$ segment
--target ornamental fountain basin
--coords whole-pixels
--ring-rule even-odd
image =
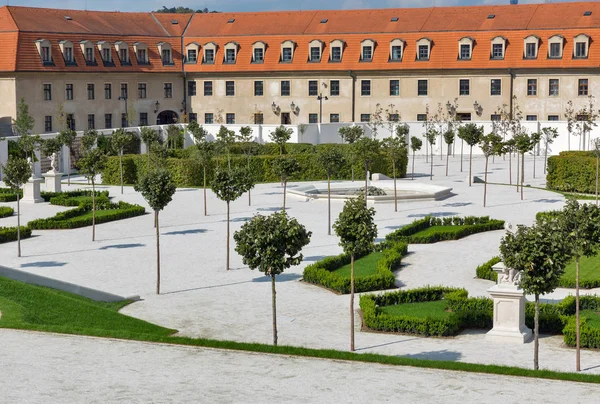
[[[414,181],[402,180],[397,182],[397,196],[398,200],[409,201],[425,201],[442,200],[452,196],[452,188],[438,185],[428,184]],[[287,194],[306,198],[306,200],[315,200],[322,199],[326,200],[328,196],[327,182],[315,182],[317,183],[303,184],[296,187],[287,189]],[[369,182],[369,187],[376,187],[385,191],[386,195],[371,195],[367,197],[368,204],[394,203],[394,181],[390,179],[377,179],[382,177],[387,178],[381,175],[373,174],[374,180]],[[349,181],[336,181],[331,183],[331,199],[344,200],[357,197],[357,192],[360,188],[364,188],[364,181],[357,180],[353,182]]]

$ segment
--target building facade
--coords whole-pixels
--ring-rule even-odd
[[[193,119],[206,124],[290,124],[368,122],[381,105],[386,118],[417,122],[447,103],[457,103],[456,112],[462,120],[494,121],[498,108],[517,102],[525,120],[562,121],[569,99],[578,107],[589,103],[589,96],[600,95],[600,41],[600,3],[583,3],[333,11],[188,14],[122,13],[47,9],[4,6],[0,11],[0,127],[9,135],[19,100],[25,99],[35,120],[34,133],[53,133],[67,126],[79,130],[165,124]]]

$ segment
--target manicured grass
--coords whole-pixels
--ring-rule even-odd
[[[396,316],[407,316],[425,318],[427,317],[435,319],[442,319],[449,318],[454,315],[452,312],[446,311],[447,307],[447,303],[443,300],[436,301],[432,301],[400,304],[380,307],[383,313]]]
[[[580,283],[582,287],[587,288],[600,287],[600,255],[591,257],[582,257],[580,260]],[[561,279],[561,286],[575,287],[576,266],[574,261],[565,267],[565,272]]]
[[[447,361],[426,360],[369,353],[360,354],[343,351],[250,343],[170,336],[174,331],[117,313],[117,310],[130,302],[100,303],[75,295],[46,288],[30,285],[0,277],[0,310],[2,314],[0,321],[0,327],[103,337],[201,347],[315,358],[385,364],[395,366],[404,366],[505,375],[593,383],[600,383],[600,376],[588,374],[559,372],[543,370],[537,371],[515,367],[476,364]]]
[[[591,328],[595,328],[600,329],[600,313],[596,311],[590,310],[581,310],[580,315],[587,318],[587,325],[591,327]]]
[[[427,237],[437,233],[441,231],[451,231],[455,230],[458,226],[432,226],[413,234],[412,236],[419,237],[425,236]]]
[[[382,252],[374,252],[355,261],[354,269],[355,273],[355,277],[359,277],[373,275],[377,273],[376,269],[376,265],[378,261],[382,258],[383,254]],[[331,272],[343,277],[350,278],[351,272],[351,265],[347,264]]]

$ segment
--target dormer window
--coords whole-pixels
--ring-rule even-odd
[[[129,49],[127,43],[126,43],[122,41],[117,41],[114,45],[121,65],[131,65],[129,54]]]
[[[76,66],[73,50],[73,43],[69,41],[65,40],[57,42],[59,43],[59,47],[62,53],[64,61],[66,66]]]
[[[372,61],[375,44],[375,41],[371,40],[372,39],[368,39],[361,42],[361,57],[360,61],[363,62],[368,62]]]
[[[417,60],[427,61],[430,57],[431,41],[429,38],[423,38],[417,41]]]
[[[80,42],[80,46],[87,66],[95,66],[97,65],[95,57],[95,53],[93,44],[91,41],[85,40]]]
[[[310,49],[309,58],[309,62],[320,62],[323,48],[323,43],[318,40],[314,40],[309,43],[309,51]]]
[[[238,44],[235,42],[230,42],[225,45],[225,56],[224,63],[229,64],[234,64],[236,63]]]
[[[560,35],[554,35],[547,40],[549,45],[548,50],[548,58],[554,59],[558,59],[562,58],[563,49],[564,43],[564,37]]]
[[[491,42],[491,59],[500,60],[504,59],[505,52],[506,46],[506,38],[501,36],[496,36],[498,37],[493,38]]]
[[[404,41],[401,39],[397,38],[397,39],[392,40],[390,44],[390,61],[401,61],[403,56]]]
[[[104,66],[114,66],[110,44],[106,41],[101,41],[97,43],[98,48],[100,52],[101,56]]]
[[[537,54],[539,46],[539,42],[540,38],[534,35],[533,35],[526,37],[524,41],[524,59],[537,59]]]
[[[175,65],[174,64],[171,45],[167,43],[163,42],[159,42],[157,45],[162,62],[163,66],[171,65]]]
[[[138,42],[134,42],[136,43],[133,43],[133,47],[138,65],[145,65],[149,64],[147,48],[147,45],[143,43]]]
[[[337,39],[339,40],[335,40],[330,43],[330,57],[329,61],[332,62],[340,62],[342,61],[342,57],[343,51],[345,45],[345,41],[341,40]]]
[[[203,45],[203,59],[202,63],[205,64],[214,64],[217,47],[216,43],[212,42],[210,42]]]
[[[42,39],[35,41],[43,66],[44,65],[53,65],[53,61],[51,51],[51,45],[49,40],[43,39]]]
[[[198,59],[200,45],[194,41],[186,46],[186,57],[185,62],[191,64],[196,64]]]
[[[473,38],[469,37],[465,37],[459,40],[459,59],[462,60],[471,60],[472,54],[472,50],[474,42]]]
[[[252,59],[252,63],[264,63],[264,59],[266,47],[266,43],[265,43],[261,41],[256,41],[258,42],[253,43],[252,48],[253,46]]]
[[[574,51],[573,58],[584,59],[588,57],[589,38],[590,37],[584,34],[580,34],[574,38]]]
[[[296,46],[296,42],[290,40],[286,40],[281,43],[281,47],[280,62],[285,63],[291,63],[293,60],[293,56]]]

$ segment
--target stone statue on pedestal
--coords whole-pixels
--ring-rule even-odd
[[[55,152],[50,156],[47,158],[50,159],[51,170],[54,174],[55,173],[57,172],[57,163],[58,165],[57,153]]]
[[[30,178],[33,178],[34,176],[34,163],[31,157],[27,157],[27,162],[30,168],[31,174]]]

